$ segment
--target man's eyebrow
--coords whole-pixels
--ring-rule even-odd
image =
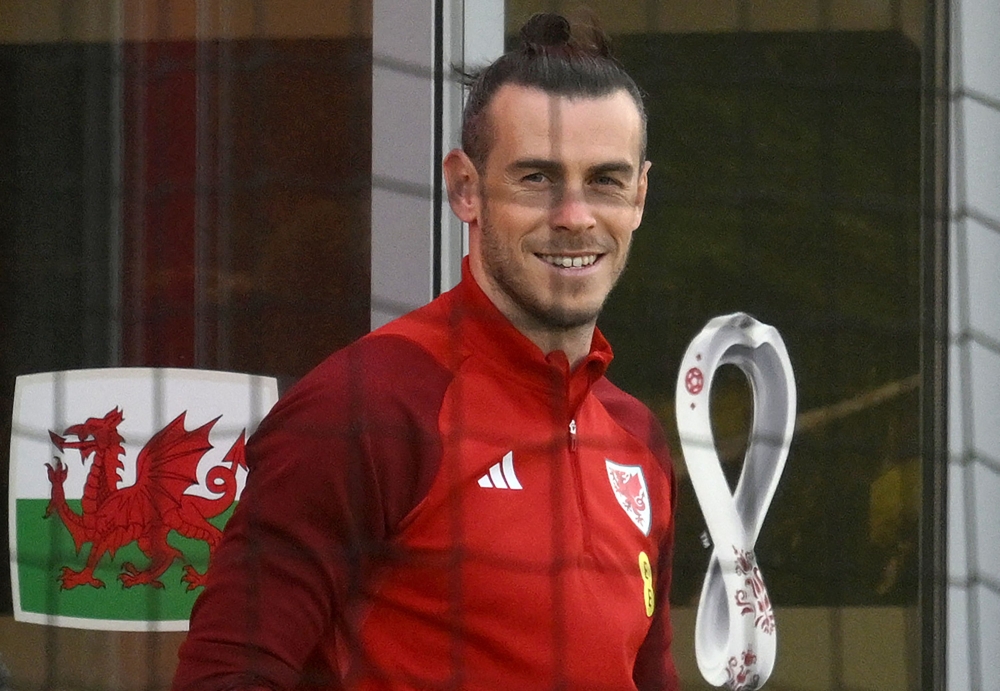
[[[557,161],[551,159],[533,158],[517,159],[507,168],[512,171],[521,170],[538,170],[550,172],[563,170],[564,166]],[[621,173],[630,176],[635,170],[633,164],[626,160],[612,161],[600,163],[590,167],[587,172],[592,175],[597,175],[609,173]]]
[[[612,161],[595,165],[589,169],[590,174],[595,175],[610,173],[621,173],[627,176],[632,175],[635,170],[634,166],[629,161]]]
[[[525,159],[519,159],[515,161],[508,166],[508,170],[529,170],[558,171],[563,169],[563,165],[554,160],[538,158],[527,158]]]

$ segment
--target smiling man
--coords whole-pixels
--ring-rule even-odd
[[[654,415],[603,377],[612,351],[595,324],[602,306],[626,264],[632,235],[641,221],[647,186],[644,107],[639,91],[594,29],[578,37],[558,15],[536,15],[522,30],[522,44],[473,77],[463,123],[463,147],[446,156],[444,168],[452,209],[469,226],[470,252],[458,287],[330,357],[283,396],[247,445],[248,484],[214,559],[205,593],[197,601],[175,681],[175,689],[675,689],[668,606],[675,486],[667,448]]]
[[[633,232],[641,220],[647,185],[648,162],[643,161],[645,125],[637,96],[623,88],[593,95],[552,93],[540,86],[512,81],[499,88],[477,126],[489,127],[492,140],[488,155],[477,165],[466,151],[453,150],[443,162],[453,211],[470,226],[470,271],[478,284],[510,322],[545,352],[563,350],[573,366],[589,351],[596,320],[606,298],[624,268]]]

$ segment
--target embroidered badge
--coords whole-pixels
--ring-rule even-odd
[[[606,467],[611,487],[621,507],[644,535],[648,535],[651,527],[651,509],[649,501],[647,486],[641,466],[631,466],[621,465],[606,458]]]

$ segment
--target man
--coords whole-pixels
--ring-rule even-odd
[[[474,79],[464,118],[463,148],[447,155],[444,168],[452,210],[469,225],[470,251],[459,287],[330,357],[284,396],[248,444],[248,486],[214,559],[206,591],[196,604],[175,683],[176,689],[653,689],[676,688],[668,611],[674,482],[664,438],[651,412],[602,377],[612,352],[595,325],[601,307],[625,265],[633,232],[641,220],[647,186],[644,109],[637,87],[610,55],[597,32],[589,46],[572,37],[568,23],[557,15],[537,15],[522,30],[523,47],[504,55]]]

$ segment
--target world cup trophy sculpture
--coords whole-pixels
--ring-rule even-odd
[[[796,395],[794,376],[783,340],[777,330],[742,312],[713,318],[690,344],[682,361],[676,389],[676,414],[682,452],[714,546],[703,585],[696,618],[695,651],[699,670],[708,683],[738,691],[762,688],[774,669],[777,633],[773,607],[753,548],[782,472],[788,453],[795,421]],[[743,466],[735,491],[730,492],[717,452],[710,421],[710,390],[717,369],[725,364],[735,365],[746,375],[752,392],[753,420]]]

